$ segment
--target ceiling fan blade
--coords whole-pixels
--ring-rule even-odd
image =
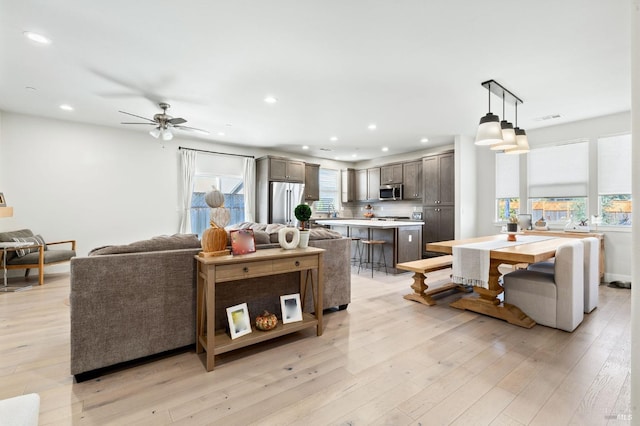
[[[134,114],[123,111],[118,111],[121,113],[136,117],[142,119],[149,121],[153,123],[157,123],[154,120],[144,117]]]
[[[187,126],[175,125],[173,127],[178,129],[181,130],[197,132],[202,134],[206,134],[207,135],[211,133],[205,130]]]
[[[187,122],[187,120],[177,117],[179,118],[173,118],[167,121],[170,123],[175,125],[179,125]]]
[[[130,124],[139,125],[157,125],[157,123],[148,123],[130,122],[122,122],[119,124],[123,124],[132,125]]]

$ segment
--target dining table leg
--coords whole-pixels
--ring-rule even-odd
[[[488,288],[474,286],[473,289],[478,296],[465,297],[451,303],[450,306],[460,309],[468,310],[501,319],[513,324],[527,328],[531,328],[537,323],[528,316],[516,306],[511,304],[503,303],[498,297],[504,291],[499,282],[500,274],[498,267],[501,264],[505,263],[505,261],[490,259]]]

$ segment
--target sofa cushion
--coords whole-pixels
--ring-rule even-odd
[[[154,237],[148,240],[137,241],[127,245],[115,245],[96,248],[89,252],[89,256],[113,254],[147,252],[171,250],[194,248],[200,248],[201,244],[196,234],[175,234],[170,236],[166,235]]]
[[[29,229],[21,229],[21,230],[2,232],[0,234],[0,242],[14,242],[13,238],[18,237],[31,237],[35,234]],[[17,256],[15,251],[7,251],[7,264],[9,261]]]
[[[68,250],[56,249],[54,250],[48,250],[44,252],[44,264],[56,263],[69,260],[77,254],[74,250]],[[37,265],[39,262],[39,253],[37,251],[21,257],[15,257],[7,261],[7,265]]]
[[[47,246],[42,236],[40,235],[36,235],[32,237],[13,237],[13,242],[26,243],[30,243],[34,245],[42,245],[45,251],[47,250]],[[17,256],[22,257],[30,253],[39,251],[38,247],[34,247],[32,248],[28,248],[20,249],[15,251]]]

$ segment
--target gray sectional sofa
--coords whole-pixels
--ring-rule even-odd
[[[87,257],[76,257],[71,260],[71,372],[79,380],[99,372],[103,368],[195,344],[196,255],[200,252],[200,244],[196,236],[177,235],[169,237],[158,237],[124,246],[110,246],[94,250]],[[225,287],[216,292],[218,311],[216,315],[216,328],[225,326],[226,318],[224,308],[237,303],[247,302],[252,319],[264,309],[280,314],[279,299],[275,300],[268,295],[297,292],[298,273],[249,280]],[[313,231],[309,246],[324,248],[324,308],[337,307],[345,308],[350,302],[350,240],[325,230]],[[257,249],[279,247],[271,241],[274,231],[270,228],[268,243],[263,235],[256,234]],[[255,226],[257,234],[267,225],[245,225],[245,227]],[[311,301],[308,297],[304,309],[311,310]]]

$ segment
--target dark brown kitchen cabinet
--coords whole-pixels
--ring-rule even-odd
[[[422,200],[422,186],[423,188],[422,173],[423,165],[422,161],[403,163],[403,174],[404,190],[403,199],[408,200]]]

